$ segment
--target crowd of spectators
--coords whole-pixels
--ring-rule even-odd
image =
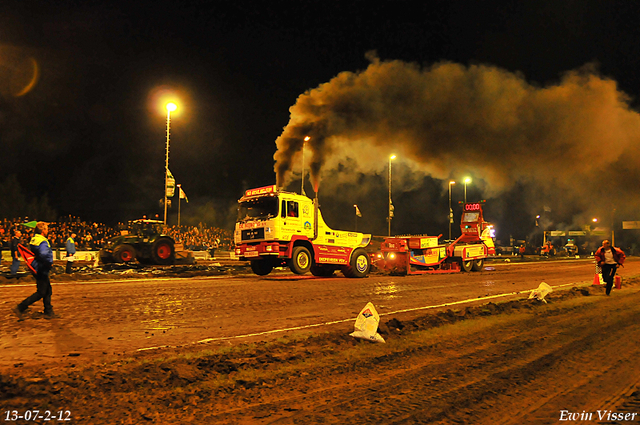
[[[76,233],[75,243],[78,251],[100,250],[107,240],[120,234],[122,230],[127,229],[127,223],[120,223],[114,228],[101,223],[82,221],[79,217],[70,216],[61,218],[58,222],[50,222],[48,239],[53,249],[64,248],[66,241],[72,233]],[[173,237],[176,243],[183,244],[186,250],[209,250],[214,247],[221,249],[230,249],[233,244],[233,237],[232,232],[200,223],[197,227],[189,226],[173,226],[168,228],[168,234]],[[24,225],[31,220],[27,217],[11,220],[5,219],[0,222],[0,242],[2,249],[8,250],[13,230],[17,228],[21,230],[23,243],[27,245],[33,234],[33,229]]]
[[[201,223],[196,227],[190,226],[170,226],[167,233],[174,239],[176,243],[183,243],[185,249],[195,251],[207,251],[213,248],[228,250],[233,246],[233,234],[229,231],[214,227],[209,227],[205,224]]]
[[[48,239],[50,244],[53,249],[61,248],[65,247],[66,240],[70,237],[71,233],[76,233],[75,243],[78,250],[99,250],[108,239],[119,234],[119,232],[112,228],[101,223],[89,222],[82,221],[79,217],[67,216],[56,222],[49,222],[49,230]],[[13,230],[17,228],[21,230],[23,243],[27,244],[33,235],[33,228],[23,225],[31,220],[27,217],[13,220],[4,219],[0,224],[0,238],[2,242],[2,247],[6,248],[11,238]]]

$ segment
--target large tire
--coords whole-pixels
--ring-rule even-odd
[[[266,260],[252,260],[251,263],[251,268],[254,274],[261,276],[268,275],[273,269],[273,262]]]
[[[293,273],[301,275],[306,273],[310,270],[312,262],[311,254],[307,248],[303,246],[297,246],[293,248],[291,261],[290,259],[289,264],[289,268]]]
[[[152,245],[151,250],[151,254],[154,264],[165,265],[170,265],[174,263],[175,259],[175,252],[174,243],[170,238],[163,237],[156,240]]]
[[[354,278],[362,278],[367,276],[370,270],[370,260],[369,256],[365,250],[361,248],[357,248],[359,249],[354,250],[351,256],[350,265],[342,270],[345,277]]]
[[[468,260],[462,259],[460,260],[461,270],[465,272],[469,272],[471,271],[473,266],[474,260]]]
[[[473,261],[472,270],[474,271],[478,271],[482,270],[484,263],[484,259],[477,259]]]
[[[318,265],[314,263],[311,267],[310,270],[313,275],[319,277],[329,277],[333,275],[336,269],[331,266],[323,265]]]
[[[99,255],[100,263],[105,264],[113,263],[114,261],[112,253],[108,253],[103,248],[99,253]]]
[[[115,247],[113,251],[113,258],[114,262],[119,263],[128,263],[134,261],[136,258],[136,252],[135,248],[131,245],[127,244],[123,244]]]

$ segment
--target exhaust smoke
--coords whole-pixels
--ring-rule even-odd
[[[285,186],[300,167],[300,152],[305,137],[309,136],[305,166],[316,189],[324,173],[346,167],[352,172],[370,175],[384,172],[389,153],[397,153],[416,180],[425,176],[446,180],[473,172],[483,180],[487,194],[494,195],[510,189],[515,183],[532,184],[550,197],[578,203],[580,208],[595,200],[620,204],[631,193],[635,193],[639,172],[640,115],[629,107],[629,96],[618,90],[616,81],[600,76],[592,66],[565,73],[559,82],[542,87],[527,82],[522,75],[488,65],[471,65],[443,62],[424,67],[396,60],[382,61],[369,54],[370,64],[363,72],[342,72],[331,80],[301,95],[290,109],[290,121],[276,141],[275,169],[278,188]],[[332,178],[328,184],[337,187],[341,181]]]

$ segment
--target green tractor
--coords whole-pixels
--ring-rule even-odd
[[[128,263],[136,260],[142,264],[169,265],[174,264],[176,256],[174,239],[169,236],[162,233],[163,222],[158,220],[138,219],[129,222],[129,229],[122,231],[121,235],[111,238],[100,251],[100,259],[103,264],[110,263]]]

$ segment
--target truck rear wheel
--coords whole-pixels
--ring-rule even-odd
[[[136,253],[135,248],[131,245],[127,244],[123,244],[116,247],[113,251],[113,258],[116,263],[126,263],[134,261],[136,257]]]
[[[369,272],[370,268],[370,260],[369,256],[365,250],[361,248],[357,248],[352,254],[349,266],[343,269],[343,273],[345,277],[354,278],[362,278],[367,276]]]
[[[473,260],[472,270],[475,271],[481,271],[484,263],[484,259],[478,259],[474,261]]]
[[[151,250],[152,257],[155,264],[166,265],[174,264],[173,263],[175,259],[175,253],[174,244],[172,240],[168,238],[158,238],[152,245]]]
[[[471,271],[473,266],[474,260],[466,260],[462,259],[460,260],[461,264],[461,267],[462,271],[466,272],[470,272]]]
[[[252,260],[251,263],[251,268],[254,274],[261,276],[268,275],[273,269],[273,265],[270,261],[264,260]]]
[[[290,270],[294,273],[301,275],[306,273],[310,270],[312,262],[310,252],[306,247],[302,246],[297,246],[293,248],[292,257],[289,263]]]

